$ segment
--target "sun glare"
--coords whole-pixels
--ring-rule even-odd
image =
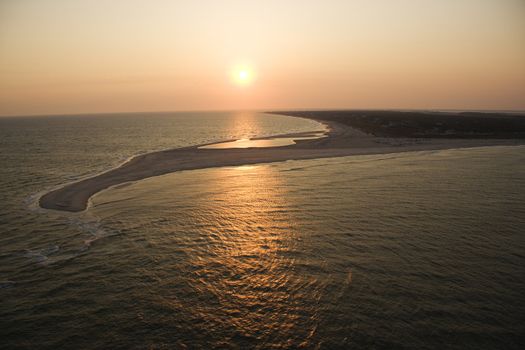
[[[245,70],[241,70],[239,73],[239,80],[243,81],[248,79],[249,75],[247,71]]]
[[[246,67],[238,67],[234,69],[233,74],[233,79],[236,84],[241,86],[245,86],[251,84],[253,81],[253,73],[251,69]]]

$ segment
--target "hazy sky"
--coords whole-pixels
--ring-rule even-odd
[[[0,115],[133,111],[306,108],[400,108],[525,109],[525,0],[266,0],[262,1],[180,0],[0,0]],[[232,71],[243,65],[248,67],[253,80],[247,84],[240,84],[232,78]]]

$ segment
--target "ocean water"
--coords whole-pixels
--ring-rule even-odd
[[[174,114],[167,113],[100,116],[0,118],[0,296],[0,347],[27,349],[191,349],[195,348],[326,349],[370,348],[383,349],[522,349],[525,343],[525,279],[525,147],[498,147],[335,158],[178,172],[112,188],[95,195],[91,209],[78,215],[42,210],[34,205],[39,193],[53,187],[107,169],[140,152],[231,139],[318,130],[318,123],[301,119],[252,113]]]

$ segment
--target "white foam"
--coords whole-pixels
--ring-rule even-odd
[[[83,241],[83,245],[80,251],[85,251],[95,242],[104,238],[115,236],[121,233],[118,231],[114,231],[103,228],[99,218],[93,216],[85,213],[85,215],[77,216],[71,216],[69,219],[70,224],[74,225],[78,229],[88,234],[88,237]]]

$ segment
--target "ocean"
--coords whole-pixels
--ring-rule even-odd
[[[184,171],[121,185],[94,195],[89,210],[76,214],[40,209],[36,203],[40,195],[57,186],[105,171],[140,153],[234,139],[319,130],[323,127],[311,120],[250,112],[198,113],[194,112],[0,118],[0,347],[8,349],[188,349],[200,348],[319,349],[521,349],[525,344],[525,146],[479,148],[348,157]]]

